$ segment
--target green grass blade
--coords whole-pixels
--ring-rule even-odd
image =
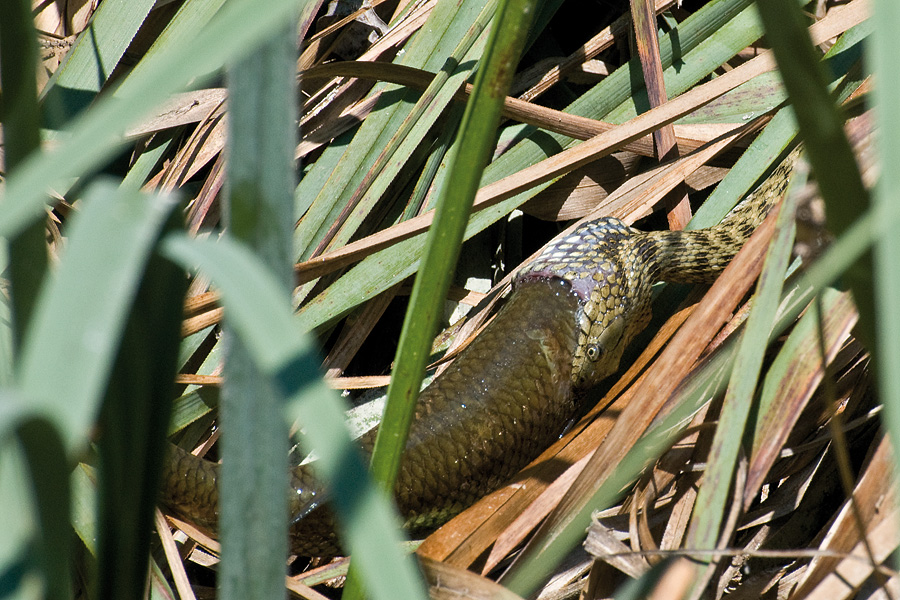
[[[70,482],[72,499],[72,525],[77,535],[89,553],[96,556],[97,525],[96,520],[97,492],[96,488],[95,473],[93,468],[81,462],[71,474]]]
[[[772,46],[792,106],[796,115],[801,135],[806,144],[807,153],[829,216],[829,226],[835,234],[841,234],[869,204],[868,193],[863,184],[853,151],[843,129],[844,117],[828,88],[826,74],[806,29],[807,19],[798,5],[774,0],[759,0],[758,5],[766,32],[766,38]],[[859,333],[864,340],[875,340],[874,304],[871,275],[871,258],[864,258],[845,274],[845,280],[853,292],[860,314]]]
[[[743,502],[746,507],[761,487],[767,470],[774,464],[794,425],[799,422],[807,403],[822,379],[826,370],[822,349],[830,349],[834,344],[842,342],[848,329],[855,321],[855,312],[849,294],[839,292],[832,288],[824,288],[793,328],[768,369],[762,386],[749,456],[750,464]]]
[[[188,0],[181,5],[176,13],[148,50],[144,58],[126,75],[125,80],[139,80],[145,77],[144,73],[148,68],[152,69],[157,55],[171,51],[170,48],[187,43],[200,31],[207,27],[209,23],[221,8],[226,0]]]
[[[219,406],[219,391],[218,387],[205,386],[191,390],[175,400],[173,404],[173,411],[169,431],[170,435],[179,431],[206,415]]]
[[[300,332],[280,282],[247,250],[225,236],[217,243],[207,240],[194,240],[178,236],[164,240],[164,253],[186,266],[197,267],[211,279],[220,291],[230,325],[248,349],[258,368],[268,379],[268,384],[284,398],[287,420],[305,425],[305,434],[300,438],[305,450],[314,451],[320,458],[316,469],[331,491],[343,538],[365,578],[368,593],[380,600],[425,597],[424,584],[410,557],[403,556],[400,549],[399,519],[384,496],[372,482],[365,464],[347,432],[341,399],[326,386],[318,373],[320,363],[309,337]]]
[[[443,188],[419,273],[414,286],[400,341],[383,421],[373,455],[373,475],[385,490],[392,490],[415,405],[415,400],[449,284],[472,203],[480,182],[483,169],[492,151],[501,108],[522,48],[535,7],[534,3],[527,0],[500,1],[484,57],[476,78],[475,88],[462,121],[459,137],[464,152],[457,150],[452,158],[450,169],[452,185]],[[384,445],[393,439],[391,451]]]
[[[41,570],[44,586],[44,597],[51,600],[65,600],[72,596],[69,558],[71,546],[71,527],[69,519],[69,503],[70,499],[68,463],[64,446],[56,428],[49,420],[41,417],[24,419],[17,428],[17,436],[20,442],[28,469],[33,501],[38,518],[40,530],[33,540],[37,565]]]
[[[733,370],[703,477],[699,490],[685,546],[692,548],[717,548],[723,518],[727,513],[726,506],[732,486],[732,478],[750,411],[765,352],[777,312],[785,273],[788,267],[793,244],[796,197],[790,190],[802,189],[805,180],[794,176],[777,217],[776,231],[767,253],[747,323],[741,336],[735,359],[740,368]],[[697,565],[698,570],[705,567]]]
[[[5,167],[9,171],[13,171],[32,152],[40,147],[39,110],[36,91],[37,47],[29,2],[22,0],[1,0],[0,13],[5,16],[0,22],[0,109]],[[44,223],[38,220],[9,241],[9,281],[11,298],[13,335],[16,345],[23,339],[48,263]]]
[[[5,508],[0,513],[0,526],[4,532],[0,539],[0,567],[4,574],[4,591],[6,596],[31,600],[42,599],[46,589],[42,582],[44,575],[34,549],[36,539],[41,533],[32,484],[29,480],[29,471],[17,433],[21,424],[33,415],[24,399],[13,391],[6,389],[0,392],[0,504]]]
[[[874,246],[876,318],[878,326],[875,350],[880,397],[885,407],[887,428],[893,440],[900,440],[900,387],[895,377],[897,365],[900,365],[900,273],[897,268],[897,258],[900,254],[900,241],[897,234],[900,217],[900,171],[893,167],[900,158],[900,112],[895,108],[900,86],[896,62],[896,38],[900,20],[900,5],[889,0],[878,0],[873,3],[874,12],[872,20],[875,26],[870,49],[872,67],[879,84],[874,89],[874,101],[876,112],[877,147],[882,168],[873,198],[875,220],[882,228]],[[895,445],[894,456],[896,462],[898,454]]]
[[[289,520],[287,498],[283,491],[288,488],[288,432],[279,398],[257,367],[251,352],[226,321],[225,333],[228,337],[225,361],[227,373],[219,410],[222,427],[222,474],[220,484],[220,536],[224,550],[218,588],[223,599],[273,598],[284,594],[287,552],[285,525]],[[269,272],[276,275],[285,302],[290,298],[292,265],[291,246],[295,176],[293,153],[296,142],[295,72],[296,54],[294,28],[281,26],[263,46],[228,68],[229,104],[229,162],[226,178],[229,200],[225,217],[229,233],[257,252]]]
[[[419,273],[414,285],[401,336],[383,418],[377,436],[372,458],[373,477],[386,493],[392,493],[409,432],[426,363],[471,209],[484,169],[493,148],[502,105],[520,57],[536,6],[532,0],[501,0],[498,4],[490,35],[460,129],[458,146],[450,162],[450,184],[443,188]],[[347,584],[348,599],[362,598],[362,588],[352,564]]]
[[[163,461],[166,454],[166,435],[169,425],[177,364],[184,296],[188,284],[182,269],[154,254],[148,263],[124,331],[100,415],[99,466],[99,485],[97,598],[139,598],[147,586],[147,565]],[[177,228],[182,216],[173,213],[169,221],[169,229]]]
[[[30,3],[22,0],[0,0],[0,10],[4,16],[0,24],[0,79],[3,94],[0,98],[0,119],[3,123],[3,140],[5,169],[12,170],[29,154],[40,146],[39,118],[39,109],[36,94],[37,87],[35,69],[22,67],[29,65],[37,65],[37,46],[30,8]]]
[[[70,223],[69,242],[56,275],[44,285],[29,334],[23,346],[18,372],[18,380],[22,390],[55,420],[69,452],[85,445],[107,384],[128,312],[154,241],[175,203],[169,198],[123,191],[107,183],[95,185],[86,192],[83,209]]]
[[[786,149],[796,135],[797,127],[793,112],[786,107],[778,111],[766,127],[751,143],[735,164],[704,202],[686,228],[690,230],[713,226],[721,221],[745,194],[750,191],[753,185]]]
[[[154,168],[164,154],[170,150],[173,141],[176,136],[171,132],[161,132],[154,137],[150,145],[142,150],[123,179],[122,186],[128,186],[134,189],[141,189]]]
[[[14,336],[12,326],[12,308],[8,299],[4,298],[0,300],[0,386],[9,386],[13,384],[14,378],[15,353],[14,342]],[[3,252],[3,244],[0,244],[0,264],[4,264],[5,252]]]

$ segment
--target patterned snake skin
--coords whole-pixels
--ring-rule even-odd
[[[661,280],[692,283],[712,281],[725,267],[786,188],[796,151],[719,226],[691,232],[640,232],[615,219],[603,218],[587,222],[549,247],[516,275],[508,302],[489,325],[420,396],[396,487],[397,505],[412,536],[426,534],[505,482],[555,440],[576,411],[575,394],[616,371],[624,349],[650,320],[652,284]],[[173,446],[165,468],[161,503],[203,529],[215,531],[218,511],[217,466]],[[306,464],[292,469],[290,542],[293,553],[308,556],[332,556],[341,552],[332,514],[324,503],[327,494]],[[359,440],[364,452],[370,453],[376,436],[373,430]]]

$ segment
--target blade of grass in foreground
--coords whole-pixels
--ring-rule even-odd
[[[160,474],[166,452],[166,435],[169,424],[177,363],[185,291],[188,283],[181,268],[154,254],[142,275],[141,283],[121,339],[115,364],[107,387],[99,422],[99,497],[97,552],[98,571],[96,581],[98,598],[139,598],[146,589],[154,513],[160,484]],[[181,228],[182,216],[176,213],[168,219],[168,230]]]
[[[7,573],[16,573],[17,577],[5,577],[4,595],[28,597],[29,579],[33,584],[35,576],[41,584],[43,597],[53,600],[64,600],[71,597],[70,567],[71,527],[69,520],[69,503],[68,462],[63,444],[53,420],[40,410],[36,411],[23,395],[7,390],[0,397],[0,446],[3,450],[0,496],[4,510],[0,522],[4,535],[0,537],[0,569]]]
[[[766,39],[772,46],[791,104],[794,109],[807,153],[829,216],[829,226],[835,234],[842,234],[869,203],[868,193],[863,184],[853,151],[843,129],[844,117],[828,88],[824,68],[808,33],[802,9],[796,3],[773,0],[759,0],[757,4],[766,32]],[[871,342],[875,339],[874,304],[872,292],[872,267],[870,258],[864,258],[844,274],[859,308],[859,333],[863,339]]]
[[[19,164],[40,147],[39,125],[40,113],[36,94],[37,46],[30,8],[32,4],[26,0],[0,0],[0,12],[4,17],[0,22],[0,88],[3,92],[0,107],[5,168],[13,173]],[[8,272],[12,312],[12,333],[16,347],[22,341],[47,269],[48,255],[43,220],[38,220],[8,240],[9,261]],[[12,367],[11,360],[2,370],[7,371]]]
[[[223,431],[220,491],[220,538],[223,545],[222,564],[218,583],[222,599],[259,599],[283,596],[287,554],[285,524],[289,521],[287,501],[289,437],[278,395],[263,373],[259,373],[253,356],[226,318],[225,329],[227,340],[225,363],[226,375],[221,397],[220,416]],[[291,232],[295,178],[293,151],[296,141],[295,73],[296,43],[293,27],[279,27],[270,40],[228,69],[229,119],[227,186],[229,200],[225,217],[228,234],[248,244],[277,278],[283,297],[289,300],[291,287]]]
[[[55,276],[44,285],[30,330],[23,346],[19,363],[18,380],[23,392],[34,398],[35,405],[44,408],[56,421],[68,452],[83,448],[95,420],[121,338],[124,324],[150,252],[164,222],[175,204],[170,197],[150,196],[131,190],[121,190],[106,182],[90,187],[85,194],[82,208],[69,225],[69,240]]]
[[[424,256],[414,285],[401,336],[383,418],[376,440],[372,458],[373,477],[386,493],[392,493],[413,415],[430,347],[457,258],[472,204],[495,141],[496,129],[504,100],[526,39],[536,4],[533,0],[501,0],[498,4],[489,38],[460,129],[457,150],[451,159],[448,180],[454,184],[444,186],[437,206],[434,224],[429,233]],[[362,597],[362,588],[352,563],[344,593],[349,600]]]
[[[70,223],[68,243],[56,273],[42,288],[32,325],[24,342],[19,364],[18,382],[22,393],[29,398],[29,409],[44,416],[52,425],[30,429],[25,448],[32,469],[37,469],[32,476],[40,520],[40,543],[51,543],[53,556],[67,564],[70,557],[66,551],[71,532],[68,520],[69,465],[74,453],[85,446],[109,379],[115,354],[121,344],[124,323],[153,244],[174,203],[165,197],[148,197],[135,191],[123,192],[108,184],[98,184],[85,192],[82,209]],[[64,582],[50,583],[54,594],[69,584],[67,570],[56,565],[54,577],[64,578]],[[60,519],[66,521],[62,533],[53,523]],[[3,486],[16,485],[7,479]]]
[[[320,458],[315,467],[331,492],[342,536],[365,578],[368,593],[378,600],[426,598],[424,584],[411,558],[402,554],[400,548],[399,519],[382,494],[372,482],[365,464],[346,427],[342,400],[327,387],[318,373],[320,363],[309,336],[300,331],[282,286],[259,260],[227,236],[216,242],[174,235],[163,242],[163,253],[187,267],[196,267],[210,278],[222,295],[222,301],[234,332],[242,341],[268,385],[284,399],[287,423],[299,422],[306,430],[300,441],[306,451],[315,451]]]
[[[900,271],[897,267],[897,258],[900,254],[900,236],[896,235],[900,222],[900,169],[895,168],[900,162],[900,112],[896,107],[896,100],[900,91],[900,80],[896,60],[896,39],[900,24],[900,4],[890,0],[876,0],[874,18],[875,28],[871,50],[871,58],[878,83],[874,91],[877,118],[878,146],[881,164],[890,167],[882,168],[874,199],[875,223],[883,224],[882,232],[875,241],[876,318],[879,326],[875,349],[880,394],[886,410],[888,430],[893,440],[900,440],[900,384],[896,376],[897,365],[900,365]],[[898,450],[895,442],[894,457],[897,465]]]

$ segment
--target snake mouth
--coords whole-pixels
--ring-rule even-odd
[[[570,279],[560,274],[549,269],[543,269],[522,273],[514,279],[514,288],[526,283],[541,281],[542,282],[559,282],[577,296],[582,305],[590,299],[592,291],[597,282],[584,278]]]

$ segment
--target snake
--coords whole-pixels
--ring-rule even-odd
[[[515,273],[509,298],[494,318],[419,397],[395,486],[396,505],[410,537],[423,537],[491,491],[500,487],[558,438],[575,415],[582,392],[617,371],[625,349],[651,318],[651,286],[657,282],[710,283],[720,274],[784,192],[796,157],[796,149],[717,226],[690,231],[640,231],[613,217],[588,220],[549,244],[539,255]],[[219,465],[172,445],[164,467],[161,501],[171,512],[213,534],[217,527]],[[314,475],[315,462],[291,467],[289,540],[292,553],[312,557],[331,557],[342,553],[337,524],[327,501],[327,491]],[[372,453],[377,427],[357,440],[364,453]]]

